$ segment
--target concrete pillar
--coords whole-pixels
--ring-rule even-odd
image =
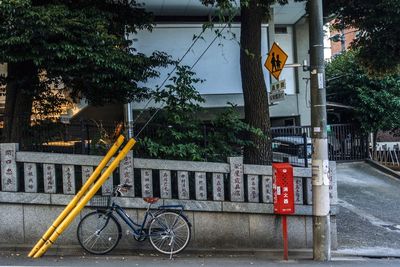
[[[152,170],[150,169],[142,169],[141,171],[141,175],[142,193],[142,197],[153,197],[153,187]]]
[[[120,173],[120,183],[123,184],[127,184],[132,186],[132,187],[129,191],[125,193],[125,196],[135,197],[134,182],[134,170],[133,155],[133,151],[129,151],[127,155],[121,162],[119,167]]]
[[[231,201],[242,202],[244,201],[244,197],[243,168],[243,158],[241,157],[230,157],[228,158],[228,162],[230,165],[230,187]]]
[[[249,175],[247,176],[248,184],[247,183],[248,191],[248,201],[258,203],[259,201],[259,179],[258,175]]]
[[[303,204],[303,178],[299,177],[295,177],[294,180],[294,192],[295,204]]]
[[[64,194],[70,194],[74,195],[76,192],[75,176],[74,165],[62,165],[63,190]]]
[[[196,200],[207,200],[207,190],[206,177],[206,173],[204,172],[195,172],[195,184],[196,196]]]
[[[113,174],[111,174],[103,184],[101,187],[102,193],[102,195],[109,195],[113,193]],[[104,170],[101,172],[103,173],[106,171]]]
[[[93,166],[82,166],[82,185],[85,184],[88,179],[89,179],[93,172]]]
[[[272,181],[272,177],[270,176],[262,176],[262,199],[264,203],[273,203],[273,198]]]
[[[177,172],[178,180],[178,193],[179,199],[188,199],[190,198],[189,191],[189,181],[188,172],[186,171],[179,171]]]
[[[160,170],[160,194],[161,198],[172,198],[171,183],[171,171],[167,170]]]
[[[18,151],[19,145],[15,143],[2,143],[0,146],[1,170],[2,191],[18,192],[19,181],[17,173],[16,152]]]
[[[25,192],[35,193],[38,191],[38,187],[37,168],[36,163],[24,163],[24,174],[25,188]]]
[[[224,193],[224,174],[220,173],[213,173],[213,200],[216,201],[223,201],[225,200]]]
[[[47,193],[56,193],[56,182],[55,165],[53,164],[43,164],[43,168],[44,188],[44,192]]]

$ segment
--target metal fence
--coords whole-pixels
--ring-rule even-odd
[[[37,125],[33,125],[28,132],[24,134],[24,143],[20,145],[20,149],[24,151],[49,152],[58,153],[97,155],[101,155],[108,150],[108,146],[113,143],[114,133],[118,126],[118,122],[86,120],[80,120],[64,124],[59,122],[55,123],[48,123]]]
[[[106,151],[109,144],[112,144],[112,140],[119,123],[107,121],[80,120],[68,124],[56,123],[32,126],[29,135],[25,138],[30,140],[19,148],[24,151],[50,152],[74,154],[101,155]],[[312,134],[310,126],[293,126],[289,127],[275,127],[271,128],[273,157],[273,162],[289,162],[295,166],[304,167],[310,167],[312,150]],[[369,145],[367,135],[362,132],[360,128],[355,125],[349,124],[337,124],[329,126],[328,133],[328,140],[329,160],[342,161],[362,160],[368,157],[368,151]],[[151,125],[143,132],[142,136],[152,137],[159,128],[157,125]],[[207,137],[207,132],[214,130],[206,125],[203,124],[204,140],[198,142],[200,146],[207,146],[208,142]]]
[[[311,136],[312,138],[311,126],[294,126],[292,127],[275,127],[271,129],[273,141],[272,140],[273,161],[278,162],[288,162],[296,166],[309,167],[311,162],[312,147]],[[330,160],[339,161],[347,161],[362,160],[368,158],[368,150],[369,144],[367,135],[363,133],[358,126],[351,124],[336,124],[328,126],[328,151]]]
[[[384,146],[380,147],[374,151],[371,147],[370,149],[370,158],[371,158],[379,163],[395,170],[400,171],[400,145],[398,144],[393,146],[393,148],[390,148],[386,145],[382,145]]]

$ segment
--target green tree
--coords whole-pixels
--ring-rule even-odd
[[[24,142],[24,135],[29,129],[33,102],[53,90],[67,90],[72,99],[86,98],[91,104],[96,105],[113,102],[126,102],[135,98],[140,99],[148,96],[147,88],[140,86],[138,82],[157,75],[156,67],[165,66],[169,60],[165,54],[158,52],[148,57],[135,51],[132,47],[132,40],[126,39],[126,34],[140,30],[151,30],[151,17],[136,1],[126,0],[111,1],[107,0],[80,0],[76,1],[64,0],[5,0],[0,2],[0,62],[7,63],[8,69],[7,77],[1,80],[7,85],[3,140],[7,142]]]
[[[170,83],[164,88],[159,88],[155,94],[155,100],[162,107],[160,110],[152,109],[150,113],[158,112],[157,115],[149,126],[141,135],[143,138],[139,139],[138,146],[135,150],[136,154],[141,157],[147,157],[169,159],[203,161],[214,161],[225,162],[228,156],[235,156],[242,155],[242,149],[245,145],[250,146],[254,144],[247,138],[249,133],[262,136],[263,134],[260,130],[252,127],[241,121],[238,113],[233,105],[227,109],[215,119],[210,121],[206,126],[199,118],[199,114],[204,111],[199,104],[205,101],[195,88],[196,84],[203,81],[194,77],[195,74],[186,66],[178,66],[176,73],[170,80]]]
[[[339,29],[345,27],[345,28],[352,27],[359,31],[356,38],[352,44],[353,49],[358,49],[360,61],[371,73],[384,74],[390,72],[392,73],[400,71],[400,0],[325,0],[324,5],[325,13],[330,15],[333,14],[337,18],[335,26]]]
[[[138,151],[142,156],[146,156],[169,159],[202,160],[204,156],[201,148],[203,135],[199,120],[196,113],[200,110],[200,103],[205,101],[196,90],[193,85],[201,81],[199,78],[193,78],[194,73],[187,67],[178,66],[175,75],[168,80],[172,82],[164,87],[166,88],[160,88],[155,92],[154,97],[156,103],[163,106],[162,110],[150,109],[150,113],[159,112],[153,120],[147,132],[143,134]]]
[[[326,67],[327,85],[327,90],[328,100],[352,106],[355,110],[354,116],[366,133],[372,132],[376,138],[377,131],[381,130],[385,131],[395,129],[400,127],[400,74],[388,74],[381,77],[373,77],[369,76],[366,70],[359,65],[357,52],[351,50],[334,58]]]

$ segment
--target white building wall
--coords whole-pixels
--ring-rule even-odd
[[[298,76],[299,94],[297,95],[298,99],[298,106],[300,117],[300,125],[311,125],[311,113],[310,90],[310,76],[309,71],[303,71],[301,67],[298,70]],[[303,18],[295,25],[296,29],[295,31],[296,37],[296,42],[297,58],[298,62],[302,62],[307,59],[308,65],[310,61],[309,52],[309,24],[307,19]]]
[[[201,84],[197,84],[196,87],[201,94],[231,94],[242,93],[240,70],[240,49],[239,45],[240,33],[240,25],[234,25],[230,28],[225,28],[223,32],[223,37],[218,37],[216,41],[212,44],[193,69],[196,73],[197,77],[206,80]],[[134,47],[140,52],[148,55],[157,50],[166,52],[174,59],[180,60],[193,42],[193,38],[201,33],[202,29],[202,24],[160,24],[155,27],[152,32],[142,31],[132,38],[135,38]],[[212,29],[208,29],[202,34],[202,38],[198,40],[183,59],[181,64],[192,66],[216,36],[215,30],[222,31],[224,26],[220,25]],[[277,35],[277,41],[288,54],[289,56],[287,63],[293,63],[293,49],[292,28],[288,26],[288,34]],[[294,74],[293,69],[285,69],[281,75],[287,82],[287,94],[295,94]],[[261,64],[265,62],[268,52],[267,25],[262,25],[262,55]],[[161,84],[168,75],[172,68],[160,70],[160,77],[147,82],[146,85],[153,88]],[[268,71],[264,68],[263,70],[268,90],[269,90],[270,78]],[[237,37],[235,39],[232,33]]]
[[[197,77],[206,81],[196,85],[197,90],[206,97],[207,102],[202,105],[206,107],[225,107],[228,101],[243,107],[243,100],[240,69],[240,48],[239,44],[240,36],[240,26],[235,24],[230,28],[226,28],[223,32],[223,37],[219,37],[210,47],[193,69]],[[201,33],[203,24],[160,24],[155,27],[152,32],[143,31],[129,37],[135,39],[134,46],[138,52],[148,55],[157,50],[166,52],[176,60],[180,60],[193,42],[193,39]],[[294,68],[286,68],[282,71],[280,79],[285,79],[287,86],[285,100],[270,108],[270,117],[290,117],[299,115],[298,102],[296,91],[296,77]],[[223,26],[219,25],[212,29],[207,29],[183,59],[181,64],[192,66],[216,36],[215,30],[222,30]],[[288,55],[287,64],[298,63],[298,60],[294,58],[293,26],[288,25],[286,34],[279,33],[275,34],[275,40]],[[268,55],[268,25],[262,25],[262,58],[260,64],[264,63]],[[161,85],[171,71],[172,67],[168,69],[160,69],[160,77],[146,82],[146,86],[153,88]],[[267,70],[263,68],[267,88],[269,92],[271,78]],[[134,103],[134,109],[142,109],[145,103]]]
[[[294,60],[293,39],[293,27],[291,26],[282,26],[286,28],[287,32],[288,33],[281,33],[275,32],[275,41],[285,52],[288,56],[288,58],[286,62],[286,64],[290,64],[297,63],[295,59]],[[295,80],[294,69],[292,68],[284,68],[281,73],[279,78],[281,79],[279,80],[286,80],[286,86],[287,88],[285,92],[287,95],[291,95],[295,94]],[[272,78],[274,83],[276,80]]]

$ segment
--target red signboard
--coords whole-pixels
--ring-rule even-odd
[[[294,189],[293,170],[292,166],[288,163],[272,163],[273,181],[273,185],[274,207],[274,213],[279,214],[292,214],[295,212],[294,193]]]

